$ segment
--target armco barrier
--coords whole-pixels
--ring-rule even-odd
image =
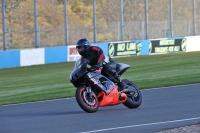
[[[136,40],[119,42],[103,43],[91,44],[94,46],[98,46],[103,49],[104,53],[111,56],[111,57],[124,56],[130,56],[145,55],[161,53],[166,54],[166,53],[177,52],[181,52],[200,51],[200,36],[192,36],[188,37],[170,38],[165,38],[150,40]],[[71,46],[50,47],[46,48],[30,49],[22,50],[18,50],[0,51],[0,69],[5,68],[10,68],[24,66],[43,64],[56,63],[70,61],[74,61],[78,58],[80,58],[80,56],[77,52],[75,46],[75,45]]]
[[[40,48],[36,49],[32,49],[20,50],[20,66],[26,66],[37,65],[46,63],[43,61],[45,61],[44,52],[44,48]]]
[[[179,37],[181,38],[174,38],[162,39],[150,40],[149,43],[149,54],[157,54],[166,53],[181,52],[185,52],[186,50],[186,39],[183,37]]]
[[[184,38],[186,38],[187,45],[186,46],[186,52],[196,51],[200,51],[200,36],[189,36]]]
[[[0,69],[4,68],[19,67],[20,65],[20,50],[12,50],[10,51],[0,51]]]
[[[54,63],[65,62],[67,61],[68,51],[68,47],[66,46],[62,46],[58,47],[55,47],[45,48],[45,64]]]
[[[136,40],[136,44],[140,44],[140,45],[137,45],[137,56],[139,56],[139,55],[149,55],[149,40]],[[141,43],[138,43],[138,42],[141,42]],[[142,44],[141,44],[142,43]]]
[[[132,41],[126,41],[114,42],[110,42],[108,45],[108,55],[112,57],[123,56],[131,56],[148,55],[149,53],[149,41],[147,40],[134,40]]]

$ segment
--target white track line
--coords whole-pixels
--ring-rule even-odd
[[[163,124],[172,123],[181,122],[195,120],[200,120],[200,117],[197,117],[195,118],[182,119],[178,120],[168,121],[162,122],[150,123],[144,124],[134,125],[119,127],[118,127],[103,129],[95,130],[83,132],[78,132],[81,133],[87,133],[100,132],[113,130],[122,129],[128,128],[139,127],[145,126],[156,125]]]
[[[15,104],[1,105],[0,106],[0,107],[11,106],[18,105],[22,105],[34,103],[40,103],[44,102],[57,101],[67,99],[72,99],[75,97],[70,97],[72,98],[65,98],[59,99],[47,100],[32,102],[21,103]],[[140,91],[148,91],[158,89],[172,88],[176,87],[187,86],[200,85],[200,83],[195,83],[197,84],[192,84],[180,85],[174,86],[162,87],[154,88],[144,89]]]
[[[47,100],[40,101],[32,102],[21,103],[15,104],[1,105],[0,106],[1,107],[13,106],[22,105],[31,104],[38,103],[49,102],[54,101],[58,101],[66,99],[72,99],[76,97],[72,97],[70,98],[63,98],[59,99]]]
[[[195,83],[197,84],[190,84],[182,85],[172,86],[164,87],[152,88],[140,90],[143,91],[152,90],[159,89],[172,88],[180,87],[189,86],[200,85],[200,83]]]

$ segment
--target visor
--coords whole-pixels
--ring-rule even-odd
[[[76,47],[78,51],[83,51],[84,50],[84,46],[78,46]]]

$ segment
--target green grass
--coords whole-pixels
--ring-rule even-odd
[[[52,99],[62,98],[69,97],[74,97],[75,89],[69,80],[69,76],[74,66],[74,62],[68,62],[64,63],[54,64],[33,66],[17,68],[5,69],[0,69],[0,105],[15,103],[29,102],[34,101]],[[141,89],[158,87],[185,84],[196,83],[200,83],[200,52],[192,52],[190,53],[182,53],[157,55],[145,56],[133,57],[129,57],[115,58],[114,60],[118,62],[129,64],[132,67],[125,72],[122,78],[126,78],[134,82]]]

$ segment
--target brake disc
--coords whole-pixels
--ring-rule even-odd
[[[95,98],[89,98],[91,97],[87,96],[87,92],[84,92],[83,95],[84,99],[88,105],[93,106],[94,106],[96,101]],[[93,94],[93,96],[94,96],[94,95]]]

